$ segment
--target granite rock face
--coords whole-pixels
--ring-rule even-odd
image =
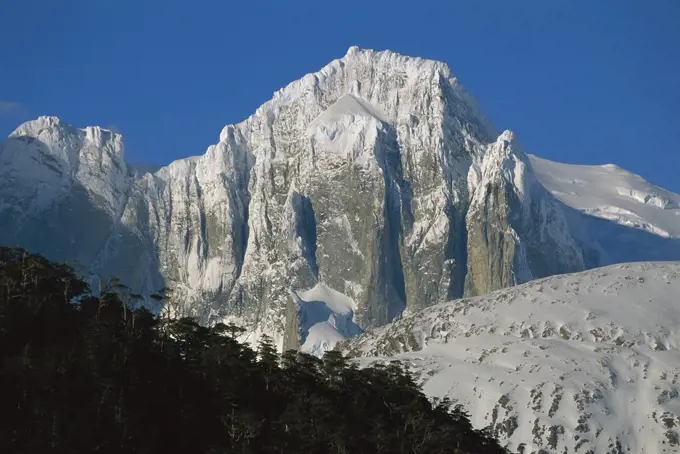
[[[280,345],[301,346],[316,333],[306,322],[315,302],[294,295],[315,288],[333,289],[322,293],[331,316],[330,329],[342,337],[357,331],[348,320],[364,329],[384,325],[402,314],[466,295],[480,294],[542,276],[581,269],[597,264],[598,254],[572,238],[562,204],[535,179],[529,158],[518,149],[510,131],[498,135],[444,63],[352,47],[343,57],[280,90],[244,122],[224,127],[219,142],[200,156],[178,160],[149,174],[125,163],[121,135],[99,128],[76,129],[53,117],[43,117],[20,126],[0,147],[0,243],[23,246],[59,261],[77,261],[83,273],[99,277],[118,276],[135,291],[147,295],[167,285],[174,293],[163,311],[198,317],[201,322],[235,321],[247,327],[247,340],[255,341],[265,332]]]
[[[472,194],[466,221],[468,233],[468,272],[466,278],[466,295],[479,295],[537,278],[583,270],[586,266],[585,252],[582,247],[571,235],[567,221],[558,201],[537,182],[528,159],[517,147],[513,132],[505,131],[489,148],[478,168],[471,168],[470,184],[476,181],[476,189]]]

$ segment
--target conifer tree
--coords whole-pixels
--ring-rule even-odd
[[[356,453],[504,453],[488,433],[473,429],[467,414],[447,400],[430,402],[401,364],[395,362],[361,369],[337,352],[328,352],[323,359],[292,351],[279,356],[270,337],[262,336],[256,351],[238,341],[243,329],[235,325],[200,326],[195,319],[158,317],[137,304],[139,297],[115,279],[94,294],[69,266],[51,263],[42,257],[20,249],[0,248],[0,421],[0,452],[113,453]]]

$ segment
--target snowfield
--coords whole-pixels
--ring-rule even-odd
[[[449,302],[411,314],[396,322],[340,344],[345,351],[360,357],[361,364],[398,359],[409,365],[423,384],[425,393],[434,397],[448,396],[471,412],[473,424],[479,428],[488,426],[513,452],[524,445],[525,452],[592,453],[680,453],[680,262],[668,263],[634,263],[611,266],[574,274],[550,277],[478,297]]]
[[[598,166],[572,165],[555,162],[529,155],[530,161],[538,180],[557,198],[568,206],[600,218],[610,220],[626,226],[642,229],[663,237],[672,238],[680,238],[680,195],[673,193],[648,182],[641,177],[612,164]]]

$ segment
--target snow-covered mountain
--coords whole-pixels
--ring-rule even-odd
[[[519,150],[513,134],[506,130],[487,150],[479,166],[472,165],[469,179],[471,199],[466,218],[468,252],[467,256],[466,295],[475,295],[544,276],[586,269],[587,246],[580,245],[572,235],[560,203],[537,180],[527,156]]]
[[[285,87],[241,124],[225,126],[218,143],[199,156],[178,160],[151,173],[125,162],[121,135],[96,127],[77,129],[54,117],[43,117],[20,126],[0,147],[0,244],[19,245],[60,261],[78,261],[83,272],[104,277],[115,275],[144,295],[168,285],[175,290],[166,311],[196,316],[204,323],[233,320],[248,327],[248,340],[256,340],[262,332],[273,336],[280,347],[319,351],[360,330],[383,325],[407,313],[466,295],[481,294],[536,278],[618,262],[645,259],[680,259],[678,197],[616,168],[567,166],[524,155],[511,131],[497,132],[486,120],[445,63],[352,47],[345,56]],[[614,189],[602,189],[603,173]]]
[[[596,251],[596,262],[600,265],[634,261],[677,260],[680,255],[680,195],[655,186],[640,177],[612,164],[596,166],[570,165],[549,161],[529,154],[529,159],[539,182],[563,204],[563,210],[569,217],[570,232],[582,242],[591,245]]]
[[[680,262],[640,262],[606,267],[579,273],[549,277],[482,296],[437,305],[409,315],[385,327],[375,329],[339,344],[365,364],[377,361],[402,360],[419,376],[427,395],[439,397],[448,396],[471,412],[473,424],[479,428],[490,426],[492,432],[515,452],[524,444],[524,453],[677,453],[680,448]]]

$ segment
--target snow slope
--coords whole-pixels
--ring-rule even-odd
[[[321,282],[309,290],[293,292],[293,298],[297,307],[301,342],[300,351],[320,356],[326,351],[333,349],[336,343],[347,338],[360,334],[363,330],[354,322],[354,312],[356,308],[356,303],[344,294],[336,291]]]
[[[379,112],[379,109],[375,106],[355,95],[351,94],[346,94],[341,97],[310,123],[308,130],[313,128],[318,125],[325,125],[346,116],[354,117],[359,116],[372,117],[384,122],[389,122],[385,115]]]
[[[531,164],[541,184],[557,198],[568,206],[596,217],[613,221],[620,224],[639,229],[664,237],[680,238],[680,195],[671,192],[651,184],[641,177],[612,164],[598,166],[572,165],[555,162],[529,155]]]
[[[487,426],[514,451],[524,443],[525,452],[594,453],[665,453],[680,452],[680,262],[622,264],[579,273],[550,277],[482,296],[434,306],[341,344],[342,348],[362,358],[362,363],[396,359],[406,362],[420,375],[426,394],[439,397],[448,396],[460,403],[471,413],[473,424],[479,428]]]

